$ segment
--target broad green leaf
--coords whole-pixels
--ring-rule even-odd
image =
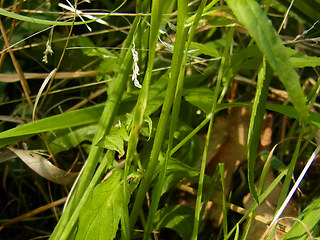
[[[108,72],[109,74],[112,72],[117,72],[118,70],[118,63],[117,59],[113,58],[106,58],[100,63],[98,69],[98,73],[96,77],[97,81],[105,80],[107,79],[111,79],[111,76],[108,76]]]
[[[90,126],[86,126],[70,131],[66,134],[64,134],[55,138],[54,139],[53,141],[49,142],[51,150],[53,154],[59,153],[59,152],[68,150],[73,147],[75,147],[84,141],[92,141],[94,134],[98,126],[94,125],[88,125]]]
[[[237,18],[247,29],[249,33],[255,41],[259,48],[274,71],[278,76],[287,91],[290,98],[299,115],[299,118],[305,122],[307,122],[309,113],[306,104],[306,97],[305,97],[299,82],[299,77],[292,66],[285,48],[276,31],[273,27],[265,14],[256,1],[252,0],[237,0],[239,1],[230,0],[226,2]]]
[[[289,231],[285,236],[285,239],[289,240],[300,239],[306,239],[304,240],[311,239],[309,234],[308,236],[306,229],[306,228],[309,230],[312,236],[319,236],[320,228],[318,222],[319,224],[320,214],[320,199],[318,199],[314,201],[300,214],[301,215],[297,218],[303,222],[303,224],[299,221],[295,221],[293,225]],[[305,226],[303,226],[304,223]]]
[[[168,206],[159,210],[156,214],[155,219],[155,227],[158,231],[162,228],[169,228],[177,232],[181,238],[185,240],[190,239],[190,237],[192,233],[193,219],[194,211],[190,208],[186,206],[181,205],[178,205],[174,206]]]
[[[213,95],[213,91],[207,88],[197,88],[190,90],[184,91],[184,96],[186,101],[197,107],[201,110],[205,112],[206,114],[210,114],[212,106],[212,101],[214,100]],[[253,105],[251,103],[239,102],[233,102],[235,103],[221,104],[217,104],[216,111],[218,111],[231,107],[249,106]]]
[[[238,72],[239,70],[250,69],[255,70],[259,68],[260,59],[262,58],[262,54],[257,45],[253,45],[244,49],[240,49],[235,51],[231,58],[231,63],[233,72]],[[320,65],[320,58],[313,56],[308,56],[296,50],[286,47],[285,49],[289,57],[289,60],[294,68],[315,67]]]
[[[241,68],[241,70],[248,69],[255,69],[255,70],[259,68],[262,57],[262,54],[256,44],[253,44],[253,45],[243,49],[236,49],[234,53],[231,57],[231,62],[232,68],[235,73],[239,71]],[[256,60],[259,59],[259,61]]]
[[[122,171],[114,171],[110,177],[104,182],[97,185],[94,189],[91,195],[85,203],[79,216],[79,224],[77,234],[75,239],[78,240],[82,239],[91,240],[113,240],[115,237],[117,232],[120,219],[122,212],[123,201],[128,202],[123,197],[123,189],[121,181],[122,179]]]
[[[187,101],[194,105],[203,111],[207,114],[208,114],[211,112],[213,97],[213,91],[207,88],[198,88],[196,89],[192,89],[184,91],[183,95],[184,95],[186,101]]]
[[[233,20],[229,18],[226,17],[228,16],[220,16],[216,15],[218,16],[213,16],[213,18],[209,20],[208,19],[208,24],[214,27],[230,27],[235,26],[235,24],[234,20]]]
[[[113,126],[111,129],[109,134],[105,136],[99,141],[97,145],[100,147],[111,150],[114,150],[118,152],[122,157],[125,153],[124,148],[124,141],[129,141],[129,137],[127,132],[126,129],[125,125],[120,122],[120,126]]]
[[[102,148],[108,149],[110,150],[114,150],[118,152],[123,156],[125,154],[124,149],[124,142],[120,135],[107,135],[100,140],[97,145]]]

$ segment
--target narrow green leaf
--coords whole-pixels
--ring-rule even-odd
[[[266,107],[266,101],[268,96],[269,90],[269,86],[271,77],[270,70],[272,69],[267,68],[267,64],[264,58],[262,65],[258,74],[257,86],[255,98],[253,104],[250,122],[248,135],[247,146],[248,172],[248,182],[250,191],[254,199],[258,202],[258,197],[255,189],[254,178],[254,172],[255,164],[258,152],[258,146],[260,141],[261,132],[263,121],[263,119]]]
[[[218,46],[213,42],[209,42],[204,44],[195,42],[191,42],[190,45],[189,50],[193,52],[193,54],[194,54],[198,55],[203,54],[213,57],[220,57],[221,55],[221,54],[217,49]]]
[[[227,215],[226,200],[225,183],[224,175],[225,175],[224,163],[218,163],[218,167],[220,175],[221,180],[222,192],[222,201],[223,213],[222,226],[224,238],[227,236],[228,225],[227,220]]]
[[[79,225],[77,234],[75,239],[78,240],[82,239],[91,240],[113,240],[116,235],[121,215],[121,209],[123,205],[122,201],[127,201],[123,198],[122,183],[121,185],[122,175],[122,171],[114,171],[110,177],[104,182],[97,185],[93,190],[91,195],[86,202],[83,207],[80,213],[79,218]]]
[[[237,18],[247,29],[249,33],[255,41],[259,48],[266,58],[270,65],[278,76],[287,91],[290,98],[299,115],[299,118],[305,122],[307,122],[309,113],[306,104],[306,98],[301,88],[298,75],[295,71],[292,66],[285,48],[276,31],[273,27],[265,14],[256,1],[252,0],[240,0],[236,1],[232,0],[228,0],[227,3]]]
[[[290,48],[286,48],[286,50],[288,53],[290,57],[290,61],[293,67],[295,68],[314,67],[320,66],[320,57],[310,56],[308,56],[304,54],[303,53]]]
[[[213,92],[210,90],[205,90],[201,89],[193,89],[193,91],[187,92],[185,94],[185,100],[197,107],[206,113],[210,113],[211,102],[213,101]],[[292,118],[299,119],[299,116],[295,108],[287,105],[283,105],[267,103],[266,105],[266,109],[285,115]],[[218,111],[232,107],[248,106],[252,106],[252,103],[244,102],[237,102],[233,103],[225,103],[217,105],[217,111]],[[320,128],[320,114],[315,113],[310,111],[309,114],[309,119],[311,123],[315,126]],[[198,93],[201,97],[197,97]]]
[[[187,2],[179,0],[178,3],[178,14],[177,27],[176,40],[174,44],[174,48],[171,65],[171,75],[166,94],[166,96],[160,118],[159,125],[160,126],[166,122],[168,117],[169,111],[171,106],[173,99],[174,94],[178,80],[179,72],[184,54],[184,48],[187,37],[187,31],[188,27],[186,27],[185,22],[187,18],[188,14],[188,9]],[[149,239],[150,231],[151,233],[154,217],[157,210],[161,195],[165,180],[166,174],[166,170],[170,151],[172,147],[174,129],[175,125],[171,122],[178,118],[173,112],[169,131],[169,139],[167,152],[162,164],[159,176],[152,194],[152,200],[143,239],[145,240]],[[161,141],[163,141],[163,135],[166,131],[166,129],[157,129],[156,135],[157,135],[154,146],[158,145],[157,147],[153,147],[151,156],[157,161],[149,161],[147,169],[149,180],[145,183],[149,184],[152,179],[152,173],[157,163],[158,163],[156,153],[158,156],[160,148],[157,148],[162,145]],[[159,135],[162,135],[159,139]],[[155,149],[159,149],[155,151]]]
[[[318,224],[318,220],[320,219],[320,199],[318,199],[314,201],[305,209],[303,211],[298,218],[301,221],[295,221],[293,225],[289,231],[285,236],[286,240],[303,239],[311,239],[309,234],[307,233],[307,229],[309,230],[312,236],[319,236],[320,228]]]
[[[104,108],[104,104],[100,104],[95,106],[81,109],[70,112],[64,113],[46,118],[39,120],[20,126],[11,129],[4,132],[0,133],[0,148],[7,145],[14,143],[31,136],[39,133],[74,127],[98,122],[100,118]],[[151,115],[154,112],[160,107],[163,101],[166,83],[168,78],[164,77],[151,86],[150,93],[150,97],[148,100],[149,103],[146,108],[145,112],[147,116]],[[136,97],[130,100],[132,101],[136,101]],[[126,101],[122,105],[129,105]]]
[[[0,133],[0,147],[7,145],[25,138],[26,136],[30,135],[34,135],[39,133],[72,127],[93,123],[98,121],[99,118],[103,109],[103,104],[92,107],[90,107],[58,115],[50,117],[33,122],[11,129],[4,132]]]
[[[50,145],[51,151],[54,154],[59,153],[59,152],[68,150],[73,147],[75,147],[84,141],[92,141],[95,132],[98,126],[94,125],[88,125],[90,126],[81,127],[70,132],[70,130],[65,134],[58,136],[56,135],[52,142],[48,139]]]
[[[154,61],[160,26],[162,19],[163,13],[167,11],[171,8],[174,1],[163,1],[155,0],[152,1],[151,14],[151,25],[149,39],[149,49],[148,64],[142,87],[137,103],[135,113],[133,125],[130,135],[130,140],[128,144],[126,170],[129,169],[130,163],[136,150],[138,139],[139,130],[143,121],[143,117],[147,103],[148,94]],[[130,216],[130,222],[131,226],[134,226],[136,222],[142,206],[145,195],[154,176],[154,171],[158,162],[158,156],[161,148],[164,135],[166,131],[165,124],[167,123],[168,109],[166,102],[166,95],[163,106],[162,111],[166,110],[167,114],[164,118],[162,112],[160,117],[159,126],[157,130],[151,154],[144,177],[140,184]],[[172,81],[169,81],[168,90],[172,84]]]
[[[55,26],[53,25],[62,26],[71,26],[73,23],[71,22],[65,22],[48,20],[40,19],[26,16],[19,14],[14,13],[7,11],[2,8],[0,8],[0,15],[25,22],[29,22],[35,24],[50,25]],[[89,21],[74,22],[74,26],[75,25],[81,25],[91,23],[95,21],[96,20],[87,20]]]

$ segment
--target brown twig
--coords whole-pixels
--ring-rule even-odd
[[[94,70],[93,71],[79,72],[62,72],[56,73],[55,79],[74,78],[89,77],[96,76],[98,72],[99,71]],[[10,83],[19,81],[19,76],[16,74],[0,74],[0,81],[3,82]],[[24,73],[25,78],[28,79],[44,79],[49,75],[46,73]]]
[[[13,19],[11,25],[10,31],[8,37],[7,36],[8,41],[10,41],[14,31],[14,29],[16,25],[17,20],[15,19]],[[23,4],[23,0],[19,0],[18,6],[17,7],[15,11],[13,12],[18,13],[19,13],[21,9]],[[2,53],[0,57],[0,69],[1,69],[4,59],[5,59],[6,51],[2,52]],[[6,43],[5,42],[4,49],[10,46]]]
[[[30,89],[26,80],[24,76],[24,74],[21,67],[19,63],[16,59],[11,49],[8,50],[16,71],[19,76],[20,82],[22,86],[23,90],[29,105],[32,110],[33,108],[33,104],[30,98]],[[0,29],[4,39],[6,45],[9,46],[9,41],[7,37],[6,33],[1,20],[0,21]]]

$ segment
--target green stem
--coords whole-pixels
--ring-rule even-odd
[[[165,180],[167,164],[169,158],[173,143],[174,133],[177,124],[180,107],[183,86],[183,82],[185,69],[186,56],[183,45],[185,45],[187,37],[187,32],[188,28],[185,27],[185,22],[187,18],[188,10],[187,2],[183,0],[178,0],[178,19],[176,39],[175,46],[176,51],[174,52],[171,71],[172,69],[170,82],[177,82],[178,87],[177,87],[176,91],[169,132],[169,139],[167,151],[166,155],[161,167],[160,174],[155,187],[153,191],[151,204],[147,221],[147,225],[145,229],[144,240],[148,240],[152,228],[153,220],[157,210]]]
[[[224,50],[223,55],[221,59],[221,65],[219,69],[217,80],[214,92],[212,107],[211,112],[209,115],[210,121],[208,129],[207,134],[205,145],[202,158],[200,171],[198,191],[197,194],[196,206],[195,210],[194,221],[193,232],[191,238],[193,240],[197,240],[198,231],[200,220],[201,206],[203,186],[204,182],[205,168],[206,164],[207,156],[212,129],[214,117],[216,113],[217,109],[218,99],[220,92],[221,85],[227,58],[229,49],[233,45],[232,39],[234,30],[232,28],[228,34],[226,46]],[[220,101],[222,100],[220,97]]]
[[[68,222],[73,212],[77,206],[86,190],[93,175],[102,152],[102,149],[96,146],[96,143],[106,134],[110,131],[112,124],[120,103],[126,84],[129,74],[131,70],[132,62],[131,52],[127,50],[133,38],[134,29],[135,29],[138,22],[138,16],[134,22],[125,42],[123,49],[120,56],[119,62],[122,63],[119,73],[114,81],[111,82],[109,97],[107,101],[102,115],[98,124],[98,128],[93,141],[85,167],[78,183],[75,189],[74,193],[71,197],[69,202],[50,238],[51,239],[60,239],[60,237],[65,228],[68,224]]]
[[[210,115],[207,115],[205,119],[191,132],[180,142],[171,150],[170,156],[174,154],[176,152],[187,142],[194,136],[196,135],[196,133],[200,131],[210,120]]]
[[[158,0],[152,1],[151,18],[151,24],[149,40],[149,52],[148,65],[141,92],[140,93],[136,107],[135,112],[134,120],[130,135],[130,138],[128,146],[128,157],[130,162],[133,158],[133,155],[135,151],[138,139],[139,131],[143,121],[143,117],[147,102],[149,85],[150,83],[152,72],[155,55],[155,50],[158,39],[159,32],[163,11],[165,7],[168,2],[163,3],[162,1]],[[145,182],[151,181],[157,161],[157,155],[155,159],[151,152],[151,156],[149,161],[147,170],[143,179],[140,185],[138,192],[130,217],[130,224],[132,229],[137,219],[143,202],[144,196],[149,185],[149,183],[146,187]],[[158,127],[159,128],[165,130],[165,125],[161,126],[161,116]],[[152,171],[148,170],[150,165],[152,167]],[[159,144],[159,151],[162,144]],[[157,133],[155,138],[157,140]]]
[[[59,236],[59,240],[63,240],[68,239],[69,235],[73,229],[78,219],[81,210],[83,206],[86,202],[93,190],[96,185],[104,172],[105,169],[108,163],[109,164],[113,161],[114,157],[114,151],[108,151],[103,159],[90,183],[82,197],[79,203],[75,209],[72,213],[68,222],[68,223],[63,230],[60,237]]]
[[[303,140],[304,128],[301,129],[296,146],[292,158],[288,167],[288,171],[282,187],[280,195],[278,201],[277,205],[277,209],[276,213],[278,211],[285,199],[287,195],[290,185],[291,180],[293,175],[293,173],[299,154],[302,141]]]

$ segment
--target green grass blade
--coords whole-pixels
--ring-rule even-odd
[[[182,89],[184,74],[184,66],[186,64],[181,62],[185,59],[185,48],[184,48],[187,38],[187,33],[188,27],[185,26],[185,22],[187,18],[188,14],[188,9],[187,2],[183,0],[178,0],[178,20],[177,27],[176,40],[174,46],[174,54],[172,59],[171,70],[171,77],[170,81],[175,83],[180,81]],[[167,165],[173,143],[174,133],[177,123],[178,117],[181,98],[181,92],[179,96],[176,95],[171,120],[169,134],[169,140],[167,152],[163,163],[162,164],[158,180],[154,189],[152,196],[152,200],[149,212],[147,223],[145,230],[144,236],[144,240],[148,240],[152,227],[154,218],[157,210],[166,176]]]
[[[33,135],[43,132],[53,131],[55,130],[73,127],[83,125],[89,124],[97,122],[100,116],[103,109],[103,105],[98,105],[96,106],[82,109],[50,117],[33,122],[11,129],[4,132],[0,133],[0,147],[7,145],[19,140],[26,138],[26,136]]]
[[[227,3],[237,18],[247,29],[249,33],[255,41],[268,62],[278,76],[287,91],[290,98],[299,115],[299,117],[302,121],[307,122],[309,113],[306,104],[306,98],[301,88],[298,75],[292,66],[285,48],[282,43],[276,31],[273,27],[265,14],[259,6],[257,2],[253,0],[237,0],[239,1],[229,0]]]
[[[225,189],[225,181],[224,177],[225,173],[224,167],[224,163],[219,163],[218,166],[221,180],[222,192],[222,203],[223,213],[222,226],[224,238],[226,238],[228,229],[227,218],[226,198]]]
[[[2,8],[0,8],[0,15],[4,16],[21,21],[25,22],[29,22],[35,24],[47,25],[54,26],[54,25],[58,26],[62,26],[81,25],[85,25],[96,21],[105,17],[106,17],[112,13],[116,12],[119,9],[125,4],[127,0],[126,0],[122,2],[119,7],[118,7],[111,12],[110,13],[106,13],[103,17],[96,19],[84,21],[76,22],[65,22],[49,20],[41,19],[30,17],[15,13],[9,12]]]
[[[151,18],[151,25],[149,37],[149,51],[148,64],[145,77],[136,107],[133,125],[133,129],[131,130],[130,137],[132,140],[132,145],[128,146],[128,154],[127,158],[129,161],[126,165],[126,172],[128,171],[130,162],[133,158],[133,154],[136,150],[137,140],[139,132],[140,127],[143,121],[143,117],[147,102],[149,88],[152,72],[155,55],[155,50],[158,39],[159,31],[163,13],[166,8],[170,6],[168,1],[164,1],[156,0],[152,1]],[[158,154],[160,150],[162,143],[162,139],[157,140],[157,133],[156,135],[154,145],[158,147],[159,151],[157,149],[155,153],[154,148],[153,148],[150,159],[148,163],[147,170],[138,190],[137,197],[136,197],[130,217],[130,224],[132,228],[135,225],[142,206],[145,194],[149,186],[152,179],[154,173],[154,169],[158,161]],[[163,132],[163,136],[166,129],[161,127],[161,117],[160,119],[158,129]]]
[[[258,149],[258,147],[260,140],[262,125],[266,106],[266,102],[268,95],[269,91],[269,87],[271,76],[270,71],[271,69],[268,70],[266,61],[263,58],[263,62],[258,75],[257,86],[256,93],[253,105],[249,128],[247,144],[248,177],[248,182],[250,191],[254,199],[258,202],[258,197],[255,189],[254,178],[254,170]],[[266,73],[269,72],[269,74]]]
[[[283,203],[287,195],[291,182],[296,163],[300,152],[302,140],[303,140],[303,136],[304,132],[303,129],[302,129],[299,135],[297,143],[295,147],[295,150],[293,154],[289,166],[288,164],[288,169],[287,174],[282,187],[281,190],[277,205],[277,212]]]
[[[221,100],[222,94],[220,93],[223,76],[227,64],[226,62],[228,57],[229,51],[233,44],[233,38],[234,30],[232,27],[227,34],[227,42],[225,47],[223,53],[217,79],[216,84],[213,95],[213,99],[208,103],[212,104],[210,114],[209,112],[210,117],[210,121],[209,126],[207,132],[206,140],[201,161],[200,173],[196,204],[195,211],[194,221],[193,232],[191,239],[197,239],[198,232],[199,228],[201,209],[202,194],[203,188],[203,184],[208,151],[211,133],[212,130],[214,117],[217,112],[217,108],[219,96]]]
[[[80,201],[90,182],[96,168],[100,156],[102,152],[102,149],[96,145],[102,137],[110,131],[114,118],[119,107],[129,74],[131,72],[132,60],[131,53],[128,48],[132,41],[135,28],[136,28],[139,19],[136,17],[133,24],[131,29],[124,44],[124,47],[120,55],[120,62],[122,63],[118,74],[116,79],[112,82],[110,88],[109,97],[107,101],[99,121],[98,128],[93,140],[93,141],[85,167],[78,184],[72,197],[56,227],[50,239],[60,239],[61,235],[64,231],[65,227],[67,226],[72,213],[77,206]]]
[[[276,186],[276,185],[280,183],[281,179],[283,178],[286,173],[286,171],[284,171],[280,173],[276,178],[266,189],[259,197],[258,202],[261,202],[265,200],[266,198]],[[226,237],[225,240],[229,239],[232,235],[236,229],[238,224],[239,224],[239,225],[255,210],[258,206],[257,202],[254,202],[251,207],[247,210],[243,217],[239,220],[237,225],[234,226],[230,231]]]
[[[19,14],[14,13],[7,11],[2,8],[0,8],[0,15],[4,16],[21,21],[25,22],[29,22],[35,24],[47,25],[54,26],[52,25],[63,26],[71,26],[73,23],[71,22],[64,22],[49,20],[40,19],[26,16]],[[96,20],[86,20],[88,21],[80,22],[74,22],[74,26],[75,25],[79,25],[88,24],[93,22]]]

